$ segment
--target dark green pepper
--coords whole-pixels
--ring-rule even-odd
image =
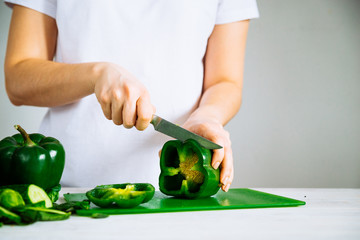
[[[57,139],[50,137],[46,137],[41,134],[27,134],[18,124],[14,127],[21,133],[8,137],[7,137],[0,141],[0,186],[4,185],[19,184],[36,184],[44,189],[48,189],[59,184],[65,164],[65,152],[63,147]]]
[[[151,184],[145,183],[137,183],[133,184],[129,183],[119,184],[105,185],[97,186],[96,188],[89,191],[86,194],[87,197],[91,202],[100,207],[107,208],[130,208],[138,206],[140,204],[150,201],[153,197],[155,192],[155,188]]]
[[[161,173],[159,179],[159,183],[160,191],[164,194],[181,198],[197,198],[208,197],[217,193],[219,189],[219,175],[220,177],[219,169],[215,170],[211,165],[212,154],[211,150],[202,147],[194,140],[190,139],[184,142],[177,140],[172,140],[165,143],[161,151],[160,162]]]

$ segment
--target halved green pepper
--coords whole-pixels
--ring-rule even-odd
[[[87,192],[86,195],[89,200],[96,205],[100,207],[107,208],[130,208],[135,207],[143,203],[147,202],[153,198],[155,192],[155,188],[151,184],[145,183],[137,183],[133,184],[129,183],[120,184],[101,185]]]
[[[59,184],[63,171],[65,163],[65,152],[63,147],[57,139],[50,137],[46,137],[41,134],[27,134],[25,130],[18,125],[14,127],[21,133],[8,137],[7,137],[0,141],[0,186],[16,184],[35,184],[46,190]]]
[[[159,179],[159,183],[160,191],[164,194],[181,198],[197,198],[208,197],[217,193],[219,189],[219,178],[220,174],[219,169],[214,169],[211,165],[212,154],[211,150],[202,147],[194,140],[190,139],[184,142],[177,140],[172,140],[165,143],[161,151],[160,162],[161,173]]]

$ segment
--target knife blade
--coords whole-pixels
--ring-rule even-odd
[[[160,132],[164,134],[179,140],[184,141],[189,139],[193,139],[197,141],[202,147],[209,149],[219,149],[223,147],[203,137],[189,131],[164,119],[154,114],[151,123],[154,127],[155,130]]]

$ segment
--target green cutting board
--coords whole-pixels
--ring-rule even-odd
[[[82,216],[90,216],[95,213],[99,213],[111,215],[114,214],[127,214],[150,213],[173,212],[193,211],[210,210],[240,209],[245,208],[255,208],[278,207],[285,207],[305,205],[305,202],[289,198],[249,189],[245,188],[240,188],[238,189],[230,189],[227,193],[220,191],[212,197],[200,199],[178,199],[164,195],[160,192],[156,192],[153,199],[146,203],[134,208],[126,209],[122,209],[110,208],[112,209],[99,208],[94,205],[91,205],[91,209],[87,210],[77,210],[75,214]],[[80,201],[87,199],[84,193],[78,193],[74,194],[64,194],[65,201]]]

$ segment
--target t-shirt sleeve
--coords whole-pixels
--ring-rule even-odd
[[[216,20],[216,24],[223,24],[238,21],[255,18],[259,18],[259,14],[257,5],[256,0],[219,0]]]
[[[5,3],[10,7],[11,7],[15,4],[16,5],[20,5],[37,11],[47,15],[53,18],[56,18],[56,12],[57,0],[4,0]]]

